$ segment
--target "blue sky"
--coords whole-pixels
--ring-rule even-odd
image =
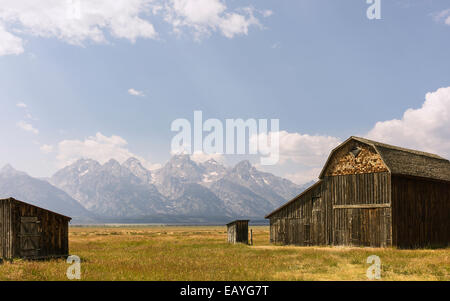
[[[445,88],[450,86],[450,3],[446,1],[420,1],[382,0],[382,20],[370,20],[365,16],[368,5],[365,0],[238,1],[193,0],[193,8],[201,11],[203,1],[219,2],[222,6],[218,14],[203,19],[181,14],[176,8],[176,1],[158,1],[161,5],[154,14],[143,8],[138,8],[139,16],[154,27],[156,34],[148,34],[150,27],[126,27],[119,33],[116,28],[96,24],[104,37],[100,42],[94,34],[66,32],[73,29],[70,23],[47,24],[48,16],[42,15],[42,23],[25,21],[27,6],[19,7],[12,1],[0,0],[0,42],[4,55],[0,56],[0,137],[4,145],[0,149],[0,166],[8,163],[35,176],[49,176],[70,159],[90,153],[82,147],[91,140],[107,148],[103,154],[108,158],[118,148],[119,156],[133,154],[153,164],[162,164],[170,158],[171,122],[178,118],[193,119],[193,110],[202,110],[205,118],[278,118],[288,146],[299,151],[298,158],[282,160],[279,164],[265,169],[301,183],[314,176],[331,147],[351,135],[361,135],[392,143],[434,152],[449,157],[450,153],[450,94]],[[242,16],[240,27],[227,27],[216,24],[231,14]],[[137,5],[146,0],[134,0],[121,5]],[[143,92],[143,96],[130,95],[129,89]],[[431,93],[428,107],[423,107],[427,93]],[[227,158],[228,163],[233,163],[240,158]],[[426,120],[434,120],[438,125],[431,126]],[[409,117],[403,114],[413,108]],[[69,141],[64,149],[61,141]],[[385,122],[376,128],[377,122]]]

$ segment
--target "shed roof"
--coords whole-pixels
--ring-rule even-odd
[[[414,176],[441,180],[450,181],[450,161],[442,157],[435,154],[409,149],[382,143],[375,141],[359,137],[351,136],[339,146],[332,150],[325,164],[319,177],[321,179],[324,177],[326,169],[329,163],[331,158],[336,151],[348,143],[353,140],[372,146],[376,150],[391,173],[396,174]]]
[[[235,220],[226,224],[228,226],[238,222],[249,222],[249,220]]]
[[[59,213],[57,213],[53,211],[28,203],[12,198],[7,198],[5,199],[0,199],[0,202],[5,201],[11,201],[18,202],[24,204],[28,206],[30,206],[44,210],[56,215],[58,215],[68,219],[69,220],[73,219],[72,218]]]

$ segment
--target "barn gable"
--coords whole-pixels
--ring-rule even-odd
[[[323,168],[319,178],[322,179],[326,176],[387,172],[394,174],[450,181],[450,162],[446,159],[434,154],[398,147],[358,137],[352,136],[332,151],[326,163]]]
[[[384,172],[388,172],[389,170],[380,155],[373,146],[354,140],[350,140],[343,144],[332,152],[321,174],[320,179],[324,176],[332,176],[369,173]]]

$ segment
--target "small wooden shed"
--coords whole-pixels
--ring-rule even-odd
[[[235,220],[235,221],[228,223],[227,226],[228,242],[231,243],[243,243],[248,244],[248,226],[249,220]]]
[[[10,198],[8,199],[0,199],[0,258],[8,259],[17,258],[42,259],[46,258],[67,256],[69,251],[68,238],[68,225],[71,218],[18,200]]]

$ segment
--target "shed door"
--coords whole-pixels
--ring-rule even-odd
[[[38,221],[37,217],[21,217],[20,232],[20,250],[21,256],[28,257],[37,256],[40,249],[40,234],[39,227],[40,221]]]

